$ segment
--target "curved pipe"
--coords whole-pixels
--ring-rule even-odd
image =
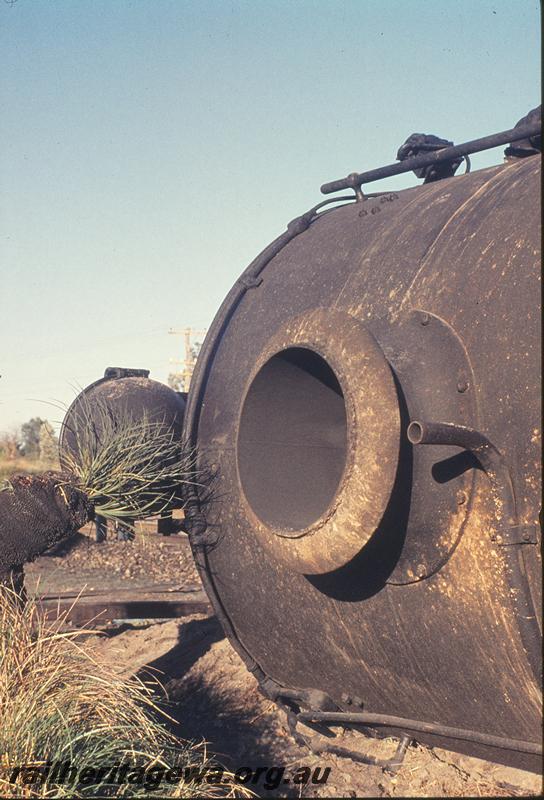
[[[449,423],[415,421],[410,423],[407,432],[408,439],[414,445],[448,445],[461,447],[471,452],[477,459],[486,473],[503,505],[503,517],[509,525],[515,525],[518,521],[513,487],[510,472],[500,452],[490,440],[482,433],[474,429]]]
[[[510,471],[501,453],[485,435],[474,429],[449,423],[422,421],[412,421],[407,430],[407,436],[412,445],[448,445],[461,447],[471,452],[480,463],[490,482],[493,491],[498,501],[497,508],[501,510],[501,528],[515,527],[519,524],[515,496]],[[539,628],[523,562],[523,553],[518,545],[506,544],[501,548],[504,556],[506,577],[510,588],[521,640],[535,678],[540,686],[542,679],[542,639]]]
[[[296,716],[297,721],[302,723],[311,722],[342,725],[351,724],[358,724],[366,726],[380,726],[430,734],[446,738],[472,742],[502,749],[514,750],[518,752],[541,755],[543,750],[542,744],[500,737],[474,731],[388,715],[362,712],[300,712]]]

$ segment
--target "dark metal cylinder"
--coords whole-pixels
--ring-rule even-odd
[[[68,451],[77,459],[79,451],[78,431],[94,429],[99,440],[101,427],[104,423],[104,414],[110,415],[112,420],[132,420],[137,424],[145,418],[157,426],[157,432],[171,432],[174,439],[181,440],[183,421],[186,403],[184,394],[176,392],[164,384],[149,378],[148,370],[136,370],[120,368],[107,368],[104,377],[94,382],[81,391],[69,407],[63,421],[59,441],[61,466],[65,467]],[[180,498],[175,505],[182,502]]]
[[[520,766],[533,766],[541,729],[541,695],[534,662],[541,630],[540,481],[540,188],[540,157],[535,157],[340,207],[298,221],[256,260],[232,289],[208,334],[193,378],[183,437],[216,463],[222,499],[205,509],[193,496],[190,518],[196,520],[192,544],[206,588],[232,642],[264,685],[268,678],[292,691],[319,690],[346,712],[345,695],[362,697],[363,713],[417,721],[420,740]],[[447,733],[453,730],[474,732],[473,742]],[[508,740],[529,743],[526,748],[508,749]],[[434,438],[433,447],[423,447],[425,434]]]

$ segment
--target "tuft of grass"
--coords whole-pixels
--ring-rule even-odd
[[[82,404],[73,422],[71,432],[76,447],[62,453],[62,467],[70,475],[70,481],[87,494],[94,506],[95,513],[109,519],[141,519],[181,506],[181,484],[205,486],[208,480],[205,470],[198,468],[195,450],[184,448],[173,428],[167,428],[162,420],[152,420],[147,415],[134,419],[128,411],[113,413],[105,403],[93,401],[93,406]]]
[[[154,789],[163,797],[248,797],[253,795],[245,787],[235,784],[229,772],[223,770],[221,783],[196,782],[188,777],[187,770],[210,770],[214,765],[206,753],[205,746],[179,740],[170,733],[161,721],[167,717],[158,707],[151,687],[135,678],[121,680],[108,665],[97,660],[83,645],[81,636],[95,631],[66,632],[64,615],[53,621],[49,620],[33,600],[23,604],[12,590],[0,586],[0,797],[148,797]],[[69,763],[79,771],[116,765],[128,765],[125,781],[117,785],[99,781],[89,785],[57,782],[53,776],[39,778],[32,784],[25,783],[26,772],[16,773],[15,768],[24,766],[42,768],[49,762]],[[179,769],[183,777],[173,784],[152,785],[158,770]],[[146,776],[138,783],[131,782],[130,775]]]

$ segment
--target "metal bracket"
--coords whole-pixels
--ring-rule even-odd
[[[263,278],[259,275],[255,276],[250,275],[242,276],[238,279],[237,283],[246,289],[256,288],[263,282]]]
[[[487,476],[501,515],[501,529],[495,540],[499,545],[530,544],[535,527],[519,523],[514,489],[508,464],[499,450],[484,434],[475,429],[449,423],[414,421],[407,428],[407,439],[414,445],[447,445],[461,447],[469,451],[476,457]],[[542,683],[542,633],[537,621],[538,610],[531,592],[523,559],[523,551],[516,551],[506,546],[502,550],[506,576],[510,587],[520,636],[538,687]]]
[[[400,459],[402,474],[398,476],[399,486],[410,486],[410,501],[397,501],[393,526],[404,531],[402,547],[387,579],[388,583],[397,585],[416,583],[435,574],[446,564],[460,542],[471,507],[475,476],[474,470],[468,468],[474,460],[467,454],[454,456],[450,448],[406,448],[403,443]],[[383,320],[372,329],[400,385],[398,390],[403,402],[403,426],[420,415],[424,418],[445,418],[466,425],[474,425],[477,420],[476,393],[470,388],[474,385],[473,372],[464,344],[455,331],[447,322],[424,308],[410,310],[393,324]]]
[[[280,706],[286,714],[289,731],[298,745],[305,747],[315,754],[326,752],[348,758],[361,763],[377,766],[393,775],[402,764],[408,747],[412,741],[412,737],[402,732],[394,757],[387,759],[378,759],[372,756],[356,751],[323,741],[323,737],[335,738],[331,732],[322,730],[322,736],[306,737],[298,729],[300,707],[309,708],[310,714],[330,711],[339,712],[339,707],[325,692],[315,689],[289,689],[282,686],[269,677],[265,677],[259,684],[260,691]],[[360,698],[349,698],[349,705]],[[312,728],[314,723],[306,722]],[[293,704],[299,709],[295,712]],[[319,731],[320,726],[317,722],[316,727]],[[361,700],[358,705],[363,705]]]
[[[327,693],[317,689],[290,689],[282,686],[267,676],[260,684],[260,689],[263,694],[270,699],[276,702],[279,700],[286,700],[313,711],[338,711],[339,707],[330,697]]]
[[[149,378],[150,371],[145,369],[141,369],[117,367],[106,367],[104,374],[104,378],[117,379],[131,377]]]
[[[491,534],[491,540],[495,542],[498,546],[504,546],[530,544],[537,544],[538,540],[537,531],[537,525],[516,524],[511,526],[501,527],[499,534]]]
[[[408,748],[414,739],[406,733],[402,733],[393,757],[389,759],[380,759],[362,752],[323,741],[321,737],[305,737],[298,729],[298,715],[288,708],[284,708],[287,718],[289,731],[296,742],[300,746],[304,746],[316,755],[327,753],[350,759],[356,762],[379,767],[385,772],[394,775],[402,765]]]

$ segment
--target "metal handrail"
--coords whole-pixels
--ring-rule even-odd
[[[320,189],[323,195],[350,188],[355,190],[360,189],[361,185],[408,172],[427,166],[489,149],[505,144],[537,136],[542,132],[542,121],[534,123],[470,141],[459,145],[450,146],[439,150],[407,159],[401,162],[392,164],[362,173],[353,173],[342,179],[323,184]]]

